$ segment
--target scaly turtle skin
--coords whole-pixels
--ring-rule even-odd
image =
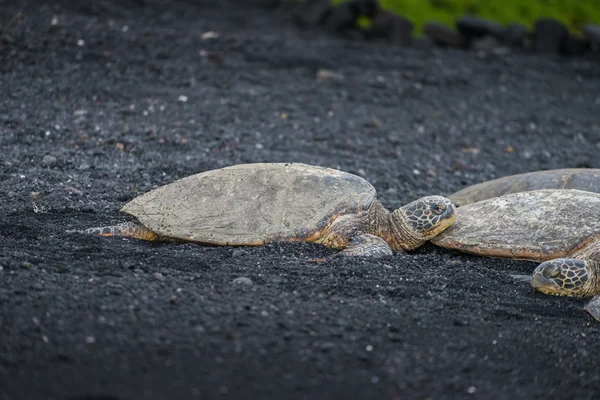
[[[331,248],[344,249],[340,254],[348,256],[382,256],[392,254],[392,250],[412,250],[444,230],[453,223],[456,209],[452,202],[441,196],[424,197],[390,213],[377,201],[375,188],[367,181],[355,175],[327,168],[295,163],[256,163],[231,166],[186,177],[137,197],[125,205],[120,211],[133,215],[137,220],[115,226],[87,229],[87,233],[109,236],[128,236],[148,240],[170,240],[189,241],[214,245],[258,245],[280,241],[303,241],[320,243]]]
[[[446,248],[485,256],[542,261],[533,276],[532,283],[535,288],[545,293],[579,296],[600,294],[600,194],[572,189],[544,189],[509,194],[461,206],[457,210],[456,222],[451,227],[432,240],[433,244]],[[585,309],[600,321],[600,300],[596,297]]]
[[[572,169],[561,169],[540,171],[508,176],[470,186],[448,196],[458,207],[468,204],[507,194],[528,191],[546,189],[575,189],[600,193],[600,169],[595,169],[576,168]]]

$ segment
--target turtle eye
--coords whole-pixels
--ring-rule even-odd
[[[435,203],[431,205],[431,209],[434,214],[442,214],[446,209],[446,205],[443,203]]]
[[[550,278],[555,278],[559,276],[561,271],[560,267],[556,265],[548,265],[542,272],[545,277]]]

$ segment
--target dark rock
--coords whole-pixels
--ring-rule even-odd
[[[551,53],[556,54],[560,53],[564,43],[568,35],[568,31],[564,24],[555,19],[549,18],[543,18],[536,21],[534,32],[534,50],[538,53]]]
[[[362,40],[363,34],[362,30],[356,29],[356,23],[359,16],[363,15],[369,17],[374,16],[378,9],[378,3],[374,0],[358,0],[342,3],[332,8],[328,0],[309,0],[298,5],[293,13],[293,21],[297,24],[302,26],[311,25],[323,25],[329,30],[338,33],[346,33],[354,30],[356,34]]]
[[[407,19],[399,16],[387,11],[381,10],[372,18],[372,25],[366,36],[369,39],[384,39],[389,41],[396,45],[403,46],[412,46],[412,32],[414,25]]]
[[[373,18],[376,14],[380,12],[379,3],[375,0],[354,0],[353,2],[358,6],[359,15],[368,17],[369,18]]]
[[[491,36],[497,39],[501,39],[504,33],[505,29],[503,25],[484,19],[473,16],[465,16],[460,18],[456,22],[456,27],[459,33],[469,40],[481,38],[485,36]]]
[[[525,25],[516,23],[514,24],[509,24],[506,28],[503,34],[501,39],[503,43],[510,46],[519,47],[525,47],[527,42],[531,35],[529,29]]]
[[[268,9],[271,9],[276,7],[280,5],[281,1],[282,0],[242,0],[244,1],[239,1],[240,3],[244,3],[253,5]]]
[[[324,24],[328,30],[339,33],[353,29],[356,25],[356,21],[360,15],[360,8],[358,4],[354,2],[346,2],[340,4],[332,9],[325,19]]]
[[[593,50],[596,51],[600,51],[600,26],[598,25],[588,24],[583,27],[583,31],[586,37],[589,41]]]
[[[563,41],[561,48],[561,53],[566,55],[577,56],[581,56],[587,53],[590,49],[590,43],[585,37],[573,35],[568,34]]]
[[[442,24],[438,23],[426,23],[423,28],[423,32],[437,45],[454,47],[463,48],[467,46],[468,42],[464,36]]]
[[[331,12],[332,10],[329,0],[308,0],[297,5],[292,14],[292,19],[294,23],[301,26],[322,24]]]

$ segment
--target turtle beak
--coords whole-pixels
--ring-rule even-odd
[[[450,200],[447,200],[447,207],[446,211],[443,216],[443,217],[446,221],[446,228],[453,224],[456,218],[457,210],[457,208],[454,202]]]

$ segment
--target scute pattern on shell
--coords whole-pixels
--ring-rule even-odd
[[[550,259],[570,256],[592,241],[597,240],[600,235],[600,194],[585,191],[556,189],[557,190],[539,190],[509,194],[460,207],[454,225],[432,240],[434,244],[447,248],[482,255],[543,261]]]
[[[272,241],[291,240],[305,240],[317,237],[333,218],[344,214],[361,212],[369,208],[376,196],[376,191],[370,183],[355,175],[332,169],[296,163],[259,163],[238,165],[209,171],[184,178],[137,197],[123,207],[122,211],[135,216],[141,223],[161,236],[210,244],[239,245],[257,245]]]

